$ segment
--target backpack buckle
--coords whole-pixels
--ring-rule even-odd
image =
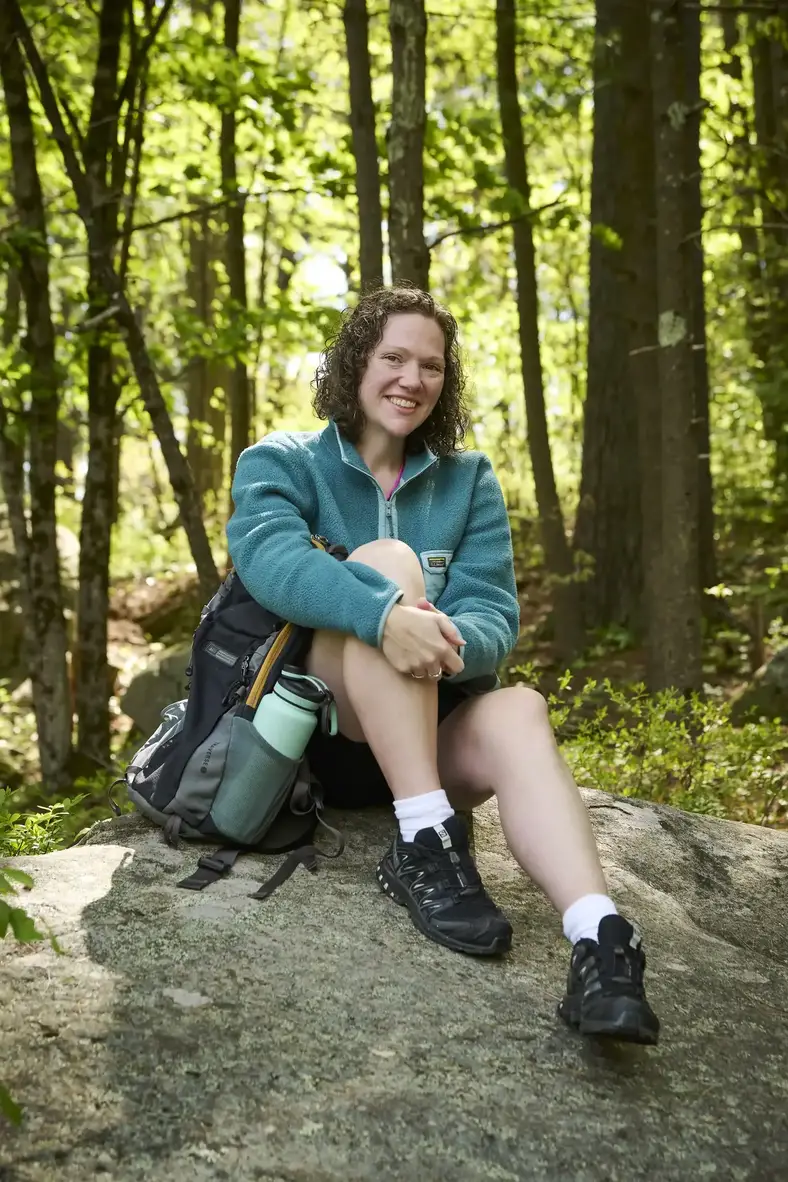
[[[206,869],[216,873],[223,874],[230,868],[226,862],[215,856],[203,856],[199,859],[197,864],[199,869]]]

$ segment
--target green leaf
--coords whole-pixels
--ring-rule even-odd
[[[11,908],[9,916],[11,927],[17,940],[21,943],[26,943],[41,940],[46,937],[36,928],[34,918],[21,908]]]
[[[6,866],[0,867],[0,875],[14,882],[18,883],[26,889],[31,889],[34,884],[32,877],[25,872]]]
[[[611,227],[601,223],[592,224],[591,231],[591,236],[605,247],[612,250],[620,251],[623,246],[623,241],[620,234]]]
[[[15,1102],[6,1088],[0,1083],[0,1113],[13,1124],[18,1125],[21,1123],[23,1116],[23,1111],[19,1105]]]

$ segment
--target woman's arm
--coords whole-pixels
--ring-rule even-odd
[[[336,630],[353,635],[375,647],[379,647],[388,613],[403,594],[396,584],[377,571],[360,563],[345,564],[312,546],[307,522],[314,497],[314,487],[304,454],[293,441],[282,435],[269,438],[245,451],[239,458],[232,489],[235,510],[227,526],[229,555],[245,587],[260,604],[288,621],[310,628]]]
[[[436,602],[436,607],[452,619],[466,643],[461,655],[465,664],[464,670],[450,679],[454,682],[463,682],[493,671],[515,646],[519,633],[520,612],[515,579],[510,525],[501,488],[488,458],[483,456],[479,465],[466,530],[449,567],[446,587]]]

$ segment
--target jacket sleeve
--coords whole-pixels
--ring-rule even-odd
[[[230,558],[247,590],[261,605],[290,622],[310,628],[335,630],[354,635],[371,646],[379,647],[388,613],[403,593],[396,584],[377,571],[361,563],[344,563],[311,545],[308,520],[315,494],[305,455],[287,436],[271,437],[243,452],[238,462],[232,488],[235,510],[226,527]]]
[[[466,642],[463,652],[465,667],[462,672],[446,679],[458,683],[493,673],[515,646],[519,633],[520,612],[515,578],[510,525],[501,488],[488,458],[483,455],[478,470],[466,530],[450,564],[446,586],[435,606],[452,619]]]

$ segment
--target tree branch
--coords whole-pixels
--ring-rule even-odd
[[[132,56],[128,71],[118,93],[117,108],[119,112],[124,103],[130,101],[136,88],[136,79],[141,63],[144,62],[153,46],[163,25],[170,13],[174,0],[165,0],[154,23],[143,40],[138,46],[137,54]]]
[[[134,232],[134,220],[139,186],[144,135],[145,107],[147,92],[147,69],[144,65],[142,75],[139,99],[132,136],[133,148],[132,171],[129,196],[124,213],[119,270],[120,286],[125,286],[131,247],[131,239]]]
[[[563,197],[536,208],[532,209],[518,216],[495,223],[487,223],[477,226],[461,228],[449,231],[439,235],[428,244],[428,249],[431,250],[441,243],[453,237],[460,236],[482,236],[524,222],[536,220],[540,214],[549,209],[554,208],[563,204]]]
[[[84,159],[85,143],[84,138],[81,132],[78,121],[65,96],[61,95],[59,100],[62,106],[75,139],[80,156]]]

